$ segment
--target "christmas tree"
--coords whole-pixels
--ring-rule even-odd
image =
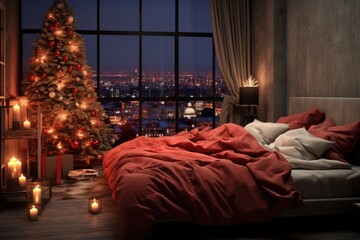
[[[104,153],[110,149],[113,141],[110,127],[106,122],[107,117],[103,108],[97,100],[97,96],[91,76],[92,72],[86,62],[85,45],[80,35],[75,32],[75,20],[67,0],[55,0],[44,17],[40,36],[34,44],[33,52],[30,61],[28,78],[25,82],[26,89],[25,94],[29,99],[30,105],[34,108],[40,105],[43,116],[43,153],[49,156],[67,153],[75,155],[78,159],[89,162],[94,159],[101,159]],[[32,118],[32,122],[36,122],[36,118]]]

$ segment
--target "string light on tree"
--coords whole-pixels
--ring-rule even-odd
[[[46,155],[54,155],[66,153],[74,154],[76,159],[88,161],[102,157],[112,146],[112,130],[105,122],[107,117],[103,108],[97,100],[97,94],[91,78],[91,67],[86,64],[85,45],[83,39],[75,30],[75,18],[67,0],[54,0],[43,19],[43,28],[37,41],[35,41],[32,55],[29,61],[29,78],[25,80],[26,94],[29,98],[32,107],[37,108],[35,103],[40,102],[43,118],[43,150]],[[31,122],[36,124],[36,116],[32,116]]]
[[[91,78],[91,67],[86,64],[85,45],[83,39],[75,30],[75,18],[67,0],[54,0],[43,19],[43,28],[38,39],[34,44],[33,53],[29,61],[29,78],[25,80],[26,91],[24,95],[28,96],[32,107],[37,108],[35,103],[40,102],[43,115],[43,152],[48,155],[55,155],[65,153],[74,154],[76,158],[87,161],[97,159],[110,149],[113,142],[112,130],[105,122],[107,117],[103,108],[97,100],[97,94]],[[32,123],[36,124],[36,116],[30,116]]]

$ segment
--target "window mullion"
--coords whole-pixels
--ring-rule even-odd
[[[139,136],[143,135],[142,134],[142,119],[143,121],[142,111],[143,102],[142,95],[142,0],[139,0],[139,72],[138,70],[139,78],[138,88],[139,96]]]
[[[175,55],[174,53],[175,61],[175,105],[176,127],[175,131],[178,132],[179,132],[179,20],[178,22],[179,14],[179,4],[178,0],[175,0],[175,48]]]

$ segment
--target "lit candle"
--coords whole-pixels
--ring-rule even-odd
[[[96,201],[96,199],[94,199],[91,205],[91,209],[92,213],[98,213],[99,209],[99,205]]]
[[[12,157],[8,163],[8,171],[10,176],[11,174],[11,178],[14,178],[14,169],[13,171],[14,167],[14,158],[17,159],[14,157]]]
[[[13,121],[20,121],[20,106],[17,104],[16,103],[13,107]]]
[[[33,190],[33,201],[36,205],[37,204],[41,205],[41,189],[38,184]]]
[[[14,175],[15,178],[20,176],[21,172],[21,169],[22,165],[21,161],[17,159],[15,162]]]
[[[8,170],[9,174],[13,180],[14,179],[17,177],[18,177],[17,174],[17,168],[18,166],[20,170],[21,168],[21,163],[17,158],[13,157],[9,160],[8,165]]]
[[[34,204],[30,210],[29,209],[30,213],[30,219],[33,220],[37,220],[38,218],[38,210],[35,206]]]
[[[23,125],[25,129],[29,129],[31,124],[29,120],[25,120],[23,123]]]
[[[19,183],[20,187],[25,187],[26,185],[26,178],[25,175],[24,177],[22,173],[21,176],[19,178]]]

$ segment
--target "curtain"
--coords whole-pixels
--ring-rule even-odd
[[[241,123],[241,109],[238,104],[239,94],[239,87],[242,86],[242,82],[248,78],[251,73],[250,66],[250,17],[249,0],[210,0],[212,24],[213,36],[214,37],[215,51],[221,74],[229,91],[229,95],[225,95],[222,105],[222,110],[220,120],[220,124],[231,122],[239,124]]]

